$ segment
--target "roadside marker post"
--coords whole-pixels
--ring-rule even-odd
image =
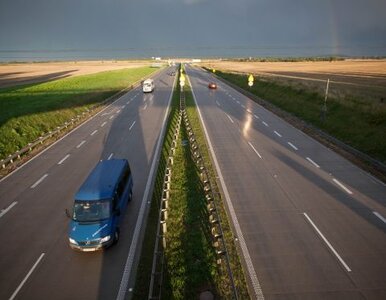
[[[254,78],[252,74],[250,74],[248,78],[248,86],[251,87],[253,86],[254,82]]]

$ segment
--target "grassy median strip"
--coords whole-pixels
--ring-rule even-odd
[[[26,85],[0,89],[0,160],[24,147],[31,142],[80,114],[96,104],[101,102],[110,96],[129,86],[143,77],[152,73],[155,69],[148,67],[144,67],[133,69],[126,69],[115,71],[108,71],[95,74],[72,77],[43,83]]]
[[[290,113],[324,131],[349,145],[385,163],[386,161],[386,141],[385,137],[386,127],[386,103],[376,103],[348,95],[343,98],[337,98],[329,97],[327,101],[327,114],[323,120],[321,108],[324,102],[324,96],[317,92],[309,89],[301,89],[286,85],[280,84],[270,80],[255,78],[254,84],[252,88],[247,87],[247,75],[228,73],[217,71],[217,75],[234,84],[249,91],[259,97]]]
[[[232,298],[233,293],[228,274],[225,270],[223,260],[220,265],[219,257],[214,246],[204,189],[200,177],[200,173],[192,158],[191,149],[188,142],[188,135],[185,127],[182,123],[171,171],[171,181],[168,214],[166,225],[167,230],[165,235],[166,245],[164,249],[164,266],[163,283],[161,289],[161,299],[197,299],[202,291],[211,291],[216,298]],[[133,297],[135,299],[144,299],[148,297],[154,247],[160,202],[164,185],[164,178],[166,163],[170,151],[179,113],[179,86],[174,93],[169,121],[156,180],[150,212],[146,229]],[[235,245],[227,247],[231,252],[233,272],[237,275],[236,282],[240,299],[248,298],[247,290],[242,269],[238,259]],[[205,139],[201,129],[190,90],[186,93],[189,116],[195,116],[191,122],[196,137],[200,139],[202,147],[206,147]],[[227,239],[233,244],[233,237],[231,232],[226,232]],[[222,209],[222,221],[226,221],[226,212]],[[228,223],[226,229],[230,231]]]

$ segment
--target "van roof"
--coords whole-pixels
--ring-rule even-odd
[[[145,83],[149,83],[153,82],[153,79],[147,79],[143,82]]]
[[[117,184],[118,180],[121,175],[123,171],[128,165],[127,159],[113,159],[111,160],[103,160],[99,162],[89,175],[78,191],[75,195],[75,200],[88,201],[105,199],[109,199],[113,197],[115,188]]]

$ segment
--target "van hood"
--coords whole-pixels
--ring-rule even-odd
[[[71,221],[69,231],[69,237],[77,241],[81,241],[96,240],[104,237],[111,234],[111,227],[110,220],[109,219],[96,223],[80,223],[75,221]]]

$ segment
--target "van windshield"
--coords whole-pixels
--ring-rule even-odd
[[[109,200],[91,201],[79,201],[75,200],[74,207],[73,217],[74,221],[81,222],[95,222],[107,219],[111,216],[110,215],[111,209]]]

